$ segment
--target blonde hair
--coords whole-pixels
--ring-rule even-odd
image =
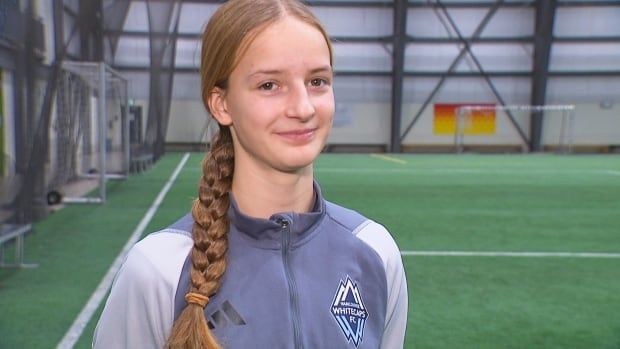
[[[228,127],[220,125],[219,133],[215,135],[210,148],[203,161],[198,197],[194,202],[192,209],[194,221],[192,232],[194,243],[190,256],[192,263],[189,292],[185,299],[206,299],[206,302],[190,302],[176,320],[165,348],[173,349],[220,349],[220,345],[208,326],[203,308],[209,297],[216,293],[220,286],[220,280],[226,269],[226,254],[228,247],[227,235],[229,228],[228,210],[230,206],[229,193],[231,189],[234,170],[234,156],[232,136]],[[318,20],[301,1],[294,0],[230,0],[221,6],[210,19],[202,38],[201,65],[201,90],[203,103],[209,112],[209,95],[216,87],[226,91],[228,78],[252,41],[264,28],[288,15],[316,27],[324,36],[330,52],[330,63],[332,63],[332,48],[327,33]]]

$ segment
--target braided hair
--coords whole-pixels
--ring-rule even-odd
[[[176,320],[166,344],[166,349],[221,349],[220,345],[208,326],[204,311],[210,297],[218,291],[221,278],[226,269],[226,253],[228,249],[228,241],[229,219],[227,215],[230,205],[230,193],[232,186],[234,167],[233,139],[229,127],[220,124],[219,132],[215,136],[203,162],[198,197],[194,202],[192,209],[194,224],[192,230],[193,245],[190,255],[191,261],[190,288],[185,298],[188,304]],[[229,0],[216,11],[209,21],[202,38],[201,63],[201,88],[203,103],[210,113],[209,98],[215,88],[226,91],[228,78],[252,41],[264,28],[286,16],[292,16],[317,28],[324,36],[329,48],[331,59],[332,49],[327,33],[316,18],[300,0]]]

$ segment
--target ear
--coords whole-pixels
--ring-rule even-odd
[[[228,126],[232,125],[232,119],[228,110],[225,95],[226,91],[216,86],[210,93],[208,99],[208,105],[211,112],[213,116],[217,121],[220,125]]]

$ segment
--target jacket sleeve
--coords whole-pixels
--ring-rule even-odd
[[[374,248],[381,258],[386,275],[387,291],[387,304],[384,331],[381,342],[381,349],[392,349],[403,348],[405,335],[406,331],[408,311],[408,299],[407,282],[400,252],[398,247],[390,234],[384,227],[377,223],[372,221],[363,230],[358,233],[358,237],[365,241]]]
[[[395,250],[390,254],[390,258],[386,262],[386,272],[388,287],[388,297],[385,327],[380,348],[402,348],[404,344],[404,339],[406,331],[408,308],[408,294],[406,278],[400,252],[394,243]]]
[[[159,349],[163,347],[170,333],[174,319],[174,297],[184,256],[174,253],[175,245],[179,245],[178,240],[171,234],[164,234],[155,238],[150,236],[133,247],[130,251],[123,265],[116,276],[109,296],[96,328],[93,340],[92,347],[96,349],[110,348],[121,349]]]

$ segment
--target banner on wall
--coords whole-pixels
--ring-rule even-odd
[[[434,105],[434,115],[433,130],[434,134],[443,135],[454,135],[456,131],[456,124],[458,108],[466,106],[477,107],[494,107],[496,104],[477,104],[473,103],[453,104],[445,104],[439,103]],[[489,110],[473,110],[465,114],[464,127],[464,134],[469,135],[492,135],[496,133],[496,114],[494,109]]]

